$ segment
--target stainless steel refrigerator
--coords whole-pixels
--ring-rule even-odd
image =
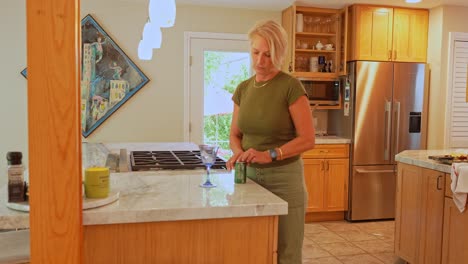
[[[345,103],[349,101],[349,112],[347,113],[346,106],[340,111],[329,111],[329,132],[351,138],[349,193],[349,203],[346,218],[350,221],[361,220],[390,219],[395,217],[396,170],[395,155],[403,150],[414,149],[424,149],[426,140],[426,101],[427,65],[414,63],[374,62],[359,61],[348,63],[349,74],[347,78],[350,85],[350,90],[344,89]]]

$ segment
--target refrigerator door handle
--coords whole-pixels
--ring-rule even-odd
[[[368,173],[393,173],[396,171],[394,170],[372,170],[360,169],[356,169],[356,172],[359,173],[363,174]]]
[[[385,128],[384,147],[384,160],[389,160],[390,153],[389,145],[390,147],[390,143],[391,123],[391,113],[390,115],[391,107],[391,102],[390,102],[386,100],[385,105]]]
[[[399,142],[400,118],[400,109],[401,103],[397,101],[393,104],[395,104],[395,108],[394,106],[395,112],[395,121],[396,119],[395,126],[396,126],[395,133],[394,138],[395,136],[394,154],[395,155],[399,153]]]

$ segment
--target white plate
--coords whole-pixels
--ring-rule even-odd
[[[108,197],[104,198],[84,198],[83,201],[83,210],[94,208],[106,205],[114,202],[119,199],[120,191],[114,192],[111,191]],[[30,210],[29,202],[6,202],[6,206],[11,209],[19,211],[27,212],[31,211]]]

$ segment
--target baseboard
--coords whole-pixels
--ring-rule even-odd
[[[344,220],[344,211],[338,211],[334,212],[320,212],[306,213],[305,220],[306,223],[314,222],[331,221],[335,221]]]

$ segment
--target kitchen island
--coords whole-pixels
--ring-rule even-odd
[[[219,185],[211,189],[200,188],[199,184],[204,180],[205,171],[198,169],[193,170],[168,170],[141,172],[111,173],[111,191],[120,191],[120,198],[114,203],[101,207],[83,211],[84,239],[84,263],[275,263],[276,257],[278,215],[287,214],[287,203],[250,180],[245,184],[234,184],[233,174],[224,170],[213,171],[212,181]],[[3,199],[0,208],[0,227],[4,229],[15,228],[27,228],[29,224],[28,213],[18,212],[7,208]],[[106,149],[100,145],[87,143],[83,148],[84,160],[84,168],[90,164],[101,165],[105,160]],[[5,200],[6,188],[2,187],[0,195]]]
[[[438,263],[465,263],[468,258],[468,211],[460,212],[452,200],[453,196],[451,188],[451,166],[439,163],[427,157],[430,156],[451,154],[458,151],[451,149],[443,149],[441,150],[407,150],[396,155],[395,159],[398,163],[395,229],[395,254],[412,264],[422,263],[427,264]]]

